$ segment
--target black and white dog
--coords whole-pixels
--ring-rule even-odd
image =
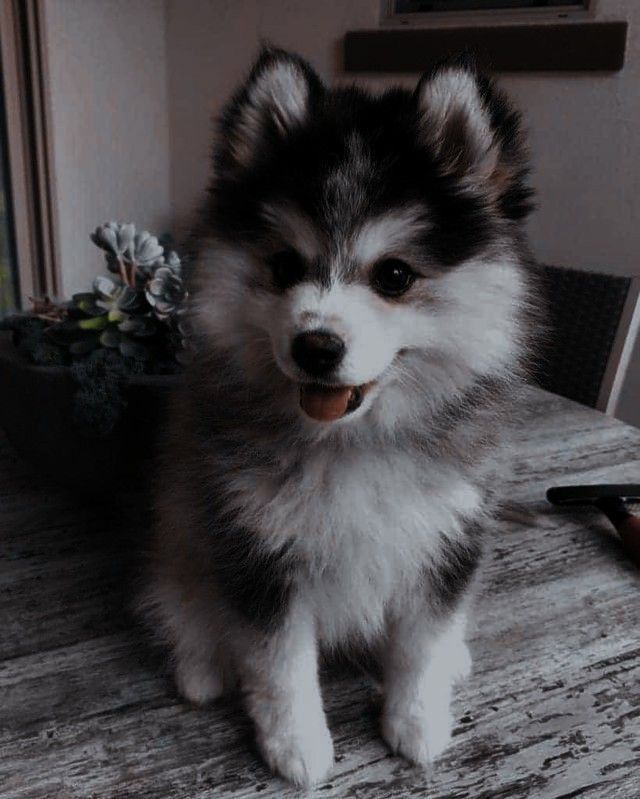
[[[194,359],[173,412],[158,501],[159,522],[144,605],[157,630],[171,643],[179,691],[192,702],[207,703],[238,679],[268,766],[299,785],[323,780],[333,764],[333,745],[324,715],[318,676],[318,655],[331,650],[367,647],[380,665],[384,698],[382,732],[390,747],[416,764],[428,764],[450,743],[452,684],[471,667],[464,636],[470,584],[496,504],[495,473],[501,459],[503,429],[522,379],[533,306],[523,221],[531,207],[519,118],[499,92],[466,61],[452,62],[421,78],[414,93],[397,88],[375,97],[358,88],[328,89],[303,59],[269,48],[223,113],[215,153],[215,176],[204,211],[191,292]]]

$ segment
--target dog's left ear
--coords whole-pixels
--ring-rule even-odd
[[[416,89],[415,98],[418,108],[420,132],[425,142],[431,149],[445,173],[462,178],[477,179],[488,178],[496,168],[499,158],[499,143],[496,138],[486,100],[481,90],[481,79],[472,61],[463,57],[455,62],[448,62],[422,77]]]
[[[322,85],[318,76],[302,58],[282,50],[266,47],[255,64],[246,82],[231,101],[223,113],[221,121],[223,141],[228,159],[237,167],[249,167],[260,150],[276,139],[282,140],[293,133],[307,119],[311,107],[322,90]]]
[[[520,115],[489,79],[479,74],[473,61],[465,57],[446,63],[421,79],[415,93],[420,137],[435,157],[440,173],[481,194],[494,203],[508,219],[522,219],[533,209],[532,190],[527,186],[528,155],[521,129]]]

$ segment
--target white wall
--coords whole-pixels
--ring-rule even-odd
[[[345,31],[357,27],[376,27],[380,6],[378,0],[225,0],[167,0],[167,45],[169,96],[171,125],[171,183],[178,227],[188,224],[189,216],[201,196],[209,174],[209,153],[212,140],[212,118],[246,73],[262,39],[296,51],[309,59],[325,79],[332,80],[339,74],[341,42]]]
[[[50,81],[55,193],[62,264],[62,293],[66,296],[75,291],[85,290],[103,263],[99,251],[87,238],[96,225],[111,219],[131,220],[160,233],[171,224],[169,177],[169,124],[167,98],[164,3],[160,0],[45,0],[45,41]]]

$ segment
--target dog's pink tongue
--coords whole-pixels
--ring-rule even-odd
[[[303,385],[300,390],[300,405],[308,416],[319,421],[333,421],[339,419],[346,413],[353,390],[352,386],[331,387],[316,385]]]

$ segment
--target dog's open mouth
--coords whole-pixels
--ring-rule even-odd
[[[300,405],[306,414],[314,420],[327,422],[337,420],[354,411],[361,405],[365,395],[374,383],[371,382],[357,386],[334,386],[310,383],[300,385]]]

